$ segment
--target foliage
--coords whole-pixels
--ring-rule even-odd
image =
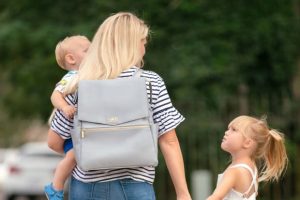
[[[98,26],[109,14],[121,11],[133,11],[148,23],[152,31],[145,59],[146,63],[145,68],[156,71],[164,78],[174,104],[186,117],[186,123],[178,128],[180,136],[184,141],[183,149],[189,163],[195,163],[187,169],[210,168],[216,172],[225,165],[219,162],[226,159],[218,149],[218,143],[229,121],[238,114],[262,115],[266,113],[274,126],[284,131],[290,139],[291,153],[295,153],[297,144],[300,138],[299,118],[299,96],[295,96],[295,85],[299,47],[299,2],[295,0],[259,0],[245,1],[223,0],[216,1],[202,0],[169,0],[133,1],[128,0],[112,1],[75,0],[71,3],[66,1],[32,1],[1,0],[0,5],[0,105],[3,110],[0,115],[8,115],[1,118],[0,122],[5,124],[5,120],[39,118],[46,121],[52,108],[49,98],[55,84],[65,72],[57,66],[54,56],[54,49],[57,42],[66,36],[74,34],[86,35],[91,39]],[[0,126],[0,137],[10,134],[7,128]],[[198,139],[193,150],[189,148]],[[201,156],[196,152],[201,152]]]

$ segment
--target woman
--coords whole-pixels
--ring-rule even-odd
[[[84,59],[81,64],[78,75],[66,88],[66,99],[71,105],[76,105],[76,98],[74,93],[80,80],[113,79],[119,77],[130,77],[142,66],[149,29],[145,23],[134,15],[130,13],[121,12],[107,18],[100,26],[93,39],[90,47]],[[73,170],[70,186],[69,196],[71,200],[95,199],[119,200],[127,199],[134,200],[154,200],[155,196],[153,186],[155,171],[154,167],[148,166],[133,168],[106,170],[84,171],[77,166]],[[164,157],[176,191],[177,200],[191,200],[185,178],[183,160],[175,129],[185,118],[173,107],[163,80],[160,76],[153,72],[149,71],[143,71],[141,75],[151,81],[152,85],[152,101],[151,106],[155,123],[159,125],[159,145]],[[56,137],[60,136],[61,140],[70,138],[70,130],[73,124],[72,120],[66,119],[60,111],[57,111],[51,125],[51,129],[55,131],[58,135],[50,137]],[[51,148],[57,151],[62,151],[62,143],[48,144]]]

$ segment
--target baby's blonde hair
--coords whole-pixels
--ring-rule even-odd
[[[55,54],[56,60],[58,64],[62,69],[66,69],[65,57],[69,52],[70,48],[72,44],[71,44],[74,39],[81,39],[88,40],[88,38],[84,36],[80,35],[74,35],[76,36],[72,36],[64,38],[63,40],[58,42],[55,49]]]
[[[286,150],[284,143],[284,134],[274,129],[269,129],[267,122],[265,118],[259,119],[253,117],[247,116],[239,116],[232,121],[229,125],[233,125],[239,129],[245,137],[251,138],[255,141],[257,145],[252,157],[256,162],[261,162],[262,166],[261,171],[259,175],[259,181],[269,181],[278,180],[281,175],[285,170],[287,166],[288,160]]]
[[[131,13],[125,12],[120,12],[109,17],[100,25],[92,41],[88,51],[79,68],[78,76],[71,81],[67,86],[66,90],[66,94],[72,93],[77,89],[78,81],[83,80],[110,79],[116,78],[123,71],[133,66],[142,67],[142,62],[143,56],[141,52],[141,40],[148,38],[149,29],[147,25],[140,19]]]

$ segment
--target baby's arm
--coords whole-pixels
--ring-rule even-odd
[[[222,178],[222,180],[218,185],[216,189],[214,190],[213,194],[206,199],[207,200],[222,200],[226,195],[234,186],[236,181],[237,175],[236,170],[234,169],[227,169],[224,174]]]
[[[66,117],[71,118],[73,117],[76,110],[77,109],[73,106],[68,104],[65,100],[63,95],[60,91],[56,90],[54,90],[51,96],[51,101],[54,107],[62,111]]]

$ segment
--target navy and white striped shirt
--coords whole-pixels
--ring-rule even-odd
[[[158,124],[159,130],[159,136],[160,136],[168,131],[176,128],[185,118],[174,108],[172,104],[164,82],[162,78],[157,74],[155,72],[143,70],[141,76],[146,78],[149,81],[151,81],[152,87],[152,101],[151,106],[153,113],[154,122]],[[149,166],[133,168],[125,168],[109,170],[97,170],[85,171],[81,170],[77,165],[73,170],[72,175],[78,180],[84,182],[107,181],[111,181],[120,179],[129,178],[133,179],[137,181],[143,181],[153,183],[155,176],[155,168]],[[73,121],[66,118],[60,110],[57,110],[51,124],[51,129],[60,135],[63,139],[67,139],[71,137],[71,130],[73,126]],[[131,67],[130,69],[126,70],[120,74],[119,78],[128,77],[133,76],[138,69],[137,67]],[[72,105],[76,105],[77,101],[76,95],[72,94],[66,96],[66,101]],[[148,97],[150,97],[150,92],[149,87],[147,87]]]

